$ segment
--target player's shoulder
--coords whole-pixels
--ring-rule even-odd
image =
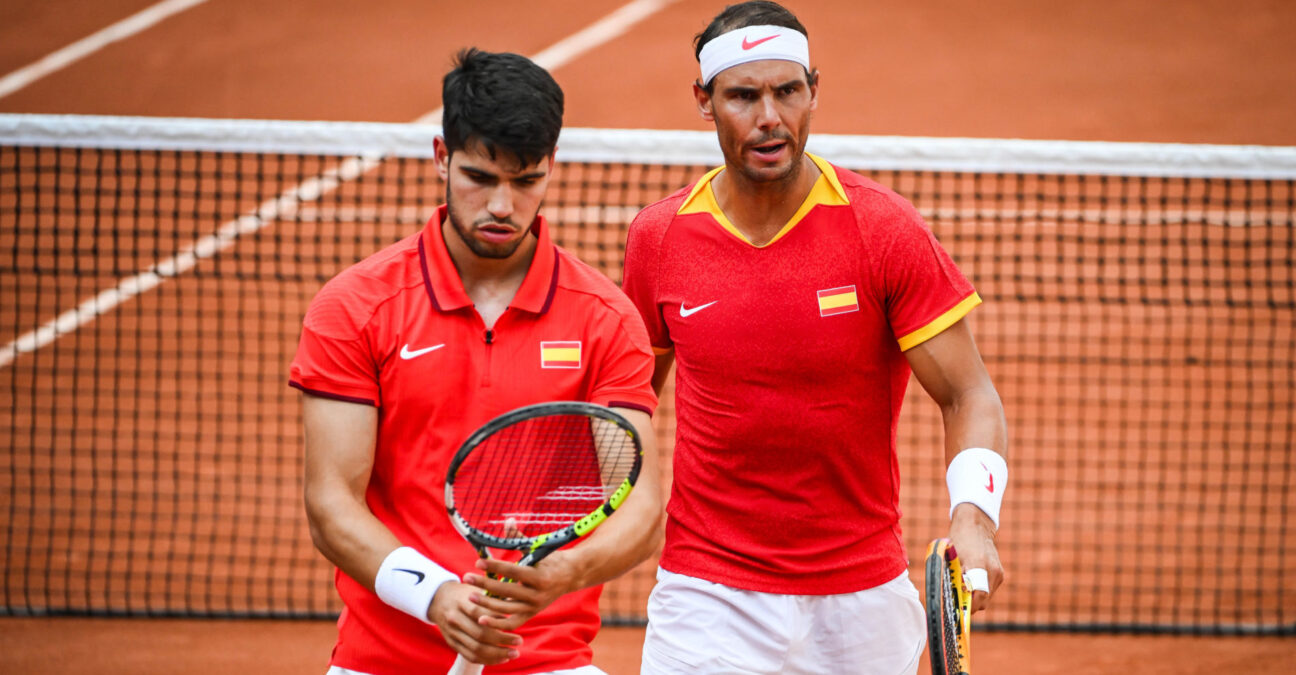
[[[638,316],[637,311],[628,298],[616,284],[603,273],[581,260],[574,254],[559,246],[555,246],[559,261],[558,280],[558,288],[573,296],[579,302],[583,303],[591,311],[607,311],[626,316]]]
[[[921,216],[909,200],[892,189],[872,179],[836,165],[832,165],[855,215],[859,227],[874,230],[878,228],[906,228],[910,227],[927,228]]]
[[[417,245],[419,234],[414,234],[388,246],[343,270],[327,282],[313,298],[304,319],[304,325],[316,333],[343,339],[351,339],[357,336],[387,302],[410,288],[422,286],[422,280]]]
[[[554,246],[559,261],[558,288],[568,291],[601,298],[608,296],[615,298],[624,296],[617,285],[603,273],[583,261],[573,253],[560,246]]]
[[[690,193],[694,184],[692,183],[669,195],[644,207],[635,217],[630,226],[630,234],[637,236],[649,235],[659,239],[663,235],[675,218],[684,201]]]

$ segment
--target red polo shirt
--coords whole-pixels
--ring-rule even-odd
[[[644,209],[630,226],[623,287],[644,316],[655,349],[675,352],[677,432],[662,568],[739,588],[773,593],[832,594],[859,591],[892,580],[908,566],[901,536],[896,428],[910,370],[903,352],[950,327],[981,301],[909,202],[877,183],[813,157],[822,174],[799,210],[773,239],[761,247],[749,243],[718,206],[711,189],[712,171],[695,185]]]
[[[454,452],[471,432],[497,415],[523,405],[552,400],[577,400],[652,412],[657,402],[651,388],[652,356],[643,322],[631,303],[609,279],[550,242],[547,222],[539,217],[531,232],[539,239],[533,261],[516,297],[489,331],[465,291],[442,238],[443,205],[423,230],[345,270],[321,289],[306,314],[298,351],[291,367],[290,385],[310,394],[379,407],[379,421],[373,468],[366,495],[370,510],[401,540],[460,576],[473,568],[476,552],[451,526],[444,505],[444,477]],[[335,582],[345,605],[331,664],[376,675],[416,672],[445,672],[456,657],[435,629],[385,604],[372,593],[339,571]],[[598,628],[598,587],[566,595],[522,627],[522,656],[491,671],[505,673],[572,668],[590,663],[590,642]]]

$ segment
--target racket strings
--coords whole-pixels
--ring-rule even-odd
[[[531,539],[571,525],[600,507],[629,475],[638,453],[631,437],[615,423],[581,415],[551,415],[526,419],[496,431],[474,450],[457,472],[454,489],[455,501],[462,518],[482,533],[502,539]]]
[[[953,675],[961,672],[960,648],[958,638],[961,624],[949,574],[947,568],[944,581],[943,579],[942,601],[944,617],[943,628],[944,657],[946,664],[947,672]]]

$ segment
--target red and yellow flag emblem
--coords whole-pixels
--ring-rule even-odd
[[[577,369],[581,368],[581,341],[541,341],[541,367],[548,369],[554,368]]]
[[[821,317],[854,312],[859,310],[858,300],[855,285],[817,291],[818,304]]]

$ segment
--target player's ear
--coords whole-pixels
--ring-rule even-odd
[[[714,122],[714,117],[713,106],[711,93],[706,90],[699,82],[695,81],[692,86],[695,99],[699,113],[703,120],[709,122]]]
[[[816,69],[808,72],[808,80],[810,96],[810,110],[813,111],[817,109],[818,97],[817,99],[820,81],[820,72]]]
[[[442,136],[436,136],[434,139],[434,155],[436,167],[439,175],[443,181],[448,180],[448,168],[450,153],[447,144]]]

